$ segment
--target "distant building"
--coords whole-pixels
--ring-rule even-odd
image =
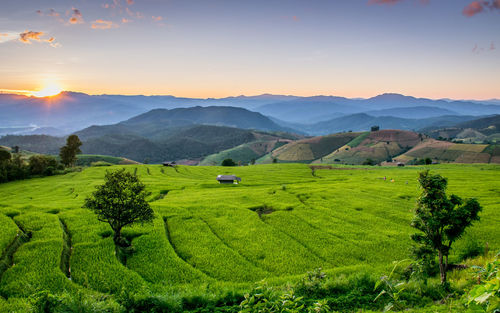
[[[380,127],[378,126],[372,126],[371,129],[372,133],[374,131],[379,131],[380,129]]]
[[[403,167],[406,165],[404,163],[400,162],[398,162],[397,165],[399,167]]]
[[[175,161],[171,162],[165,162],[161,163],[163,164],[163,166],[171,167],[175,167],[176,163]]]
[[[238,177],[234,175],[218,175],[216,179],[218,180],[220,184],[238,184],[238,182],[241,182],[241,178]]]

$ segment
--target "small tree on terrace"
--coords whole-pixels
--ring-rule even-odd
[[[80,153],[81,153],[80,147],[82,143],[77,135],[71,135],[67,138],[67,142],[65,146],[61,147],[59,155],[61,159],[61,163],[68,167],[69,166],[73,166],[77,160],[76,155]]]
[[[480,204],[474,199],[468,199],[464,202],[459,196],[452,195],[448,198],[446,194],[447,179],[439,175],[431,175],[428,170],[420,173],[419,180],[422,192],[417,201],[417,206],[415,210],[415,215],[411,225],[421,232],[412,235],[412,239],[416,242],[415,254],[423,257],[428,256],[432,252],[437,252],[439,264],[441,283],[446,285],[446,274],[448,266],[448,257],[452,244],[463,235],[465,231],[474,221],[478,221],[480,218],[478,214],[481,210]]]
[[[91,197],[86,198],[84,206],[97,214],[100,221],[109,223],[114,232],[114,241],[116,245],[123,247],[128,245],[127,241],[122,239],[121,234],[122,228],[137,222],[151,222],[155,214],[145,199],[148,194],[145,190],[145,186],[136,175],[125,171],[125,168],[114,172],[106,172],[104,184],[96,187],[97,190],[93,193]]]

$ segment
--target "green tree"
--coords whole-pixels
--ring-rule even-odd
[[[71,135],[67,138],[67,142],[65,146],[61,147],[59,155],[61,159],[61,163],[63,163],[66,167],[73,166],[74,166],[75,163],[77,159],[76,155],[80,153],[81,153],[80,147],[82,143],[77,135]]]
[[[228,158],[229,159],[224,159],[221,164],[223,166],[236,166],[236,164],[232,159]]]
[[[32,155],[29,160],[29,170],[31,175],[44,175],[48,176],[53,175],[57,167],[57,160],[53,156],[41,155]]]
[[[145,199],[148,194],[145,190],[145,186],[136,175],[125,171],[125,168],[114,172],[106,172],[104,184],[96,187],[96,191],[89,197],[85,199],[84,207],[93,211],[98,217],[99,221],[108,222],[114,232],[114,241],[117,246],[124,247],[130,244],[121,237],[122,228],[137,222],[143,223],[152,221],[155,214]]]
[[[7,162],[11,160],[11,153],[5,150],[1,149],[0,150],[0,163]]]
[[[447,179],[438,174],[434,175],[429,174],[429,171],[420,172],[419,181],[422,192],[417,201],[414,218],[410,225],[420,231],[410,237],[416,242],[415,251],[416,255],[428,255],[431,251],[438,254],[438,258],[441,282],[444,286],[446,283],[446,274],[448,266],[448,257],[452,244],[463,235],[466,229],[475,221],[480,219],[479,214],[481,207],[477,200],[473,199],[468,199],[464,201],[456,195],[452,195],[448,198],[446,194]]]

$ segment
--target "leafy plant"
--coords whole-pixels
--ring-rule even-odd
[[[380,287],[382,289],[373,301],[375,302],[380,298],[385,295],[390,299],[388,304],[384,308],[384,312],[390,311],[394,309],[397,310],[403,310],[405,307],[405,302],[401,298],[402,293],[406,290],[406,283],[398,280],[393,277],[397,268],[401,263],[408,260],[403,260],[396,262],[391,272],[388,276],[382,276],[379,281],[375,284],[374,290],[376,290]]]
[[[476,285],[469,291],[467,305],[469,309],[469,312],[500,312],[500,266],[499,253],[491,263],[487,263],[485,267],[474,266],[478,279],[480,283]]]

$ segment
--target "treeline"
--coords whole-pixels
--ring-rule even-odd
[[[72,135],[68,137],[66,145],[61,147],[59,155],[60,161],[55,157],[48,155],[32,155],[27,161],[23,159],[18,146],[14,147],[14,153],[13,154],[6,150],[0,148],[0,183],[24,179],[32,177],[38,177],[49,176],[64,173],[66,167],[73,167],[77,159],[75,155],[81,152],[79,148],[82,144],[76,135]]]
[[[13,155],[9,152],[5,150],[0,150],[0,182],[5,182],[24,179],[34,176],[50,176],[55,174],[59,171],[63,171],[64,167],[55,157],[46,155],[33,155],[26,161],[22,158],[20,154],[15,154]]]

